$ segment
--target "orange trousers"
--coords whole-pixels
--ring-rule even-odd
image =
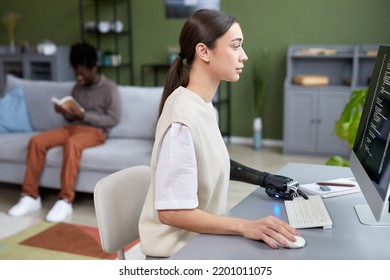
[[[22,192],[35,198],[39,195],[39,184],[40,176],[44,166],[47,151],[51,148],[58,146],[63,146],[63,158],[60,181],[61,185],[61,189],[59,195],[60,198],[73,202],[75,195],[74,187],[77,179],[83,149],[105,143],[106,137],[104,133],[101,129],[88,126],[78,125],[68,125],[64,127],[47,131],[34,136],[29,140],[26,170],[24,180],[22,186]]]

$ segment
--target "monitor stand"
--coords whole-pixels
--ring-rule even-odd
[[[361,223],[370,226],[390,226],[390,213],[385,212],[382,216],[380,221],[377,221],[372,213],[372,212],[367,204],[360,204],[354,206],[357,215]]]

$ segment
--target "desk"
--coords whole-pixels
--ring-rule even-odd
[[[262,242],[249,240],[239,236],[229,236],[201,234],[193,239],[184,247],[171,257],[171,259],[213,259],[217,260],[226,259],[235,259],[298,260],[314,259],[318,260],[355,259],[383,259],[390,260],[390,227],[371,227],[360,224],[353,205],[366,202],[361,193],[338,197],[323,199],[333,222],[333,228],[328,230],[320,228],[308,229],[300,229],[300,233],[306,240],[306,246],[301,249],[272,249]],[[283,202],[270,199],[262,188],[258,188],[228,212],[226,215],[248,219],[257,219],[269,215],[274,215],[283,220],[288,221]],[[353,177],[350,168],[307,164],[290,163],[280,170],[279,174],[296,179],[302,184],[320,180],[326,180],[344,177]]]

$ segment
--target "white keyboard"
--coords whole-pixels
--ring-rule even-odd
[[[306,200],[302,197],[297,197],[292,200],[286,200],[284,201],[289,223],[293,227],[298,229],[301,228],[307,228],[322,227],[326,229],[332,228],[332,221],[326,208],[320,195],[311,195],[313,196],[308,196],[309,200]]]

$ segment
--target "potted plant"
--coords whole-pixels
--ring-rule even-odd
[[[269,75],[269,52],[267,48],[263,47],[254,55],[253,54],[254,59],[253,70],[253,82],[254,86],[253,99],[254,109],[253,132],[253,149],[260,149],[262,145],[262,124],[265,102],[267,92],[267,88]]]
[[[339,119],[335,122],[334,126],[334,130],[336,134],[341,140],[345,140],[350,148],[352,149],[357,131],[358,129],[363,107],[367,94],[367,89],[361,89],[352,91],[348,102],[345,106],[343,111],[341,114]],[[332,157],[328,160],[326,164],[328,165],[345,166],[349,166],[349,161],[344,159],[340,156],[337,155]]]

